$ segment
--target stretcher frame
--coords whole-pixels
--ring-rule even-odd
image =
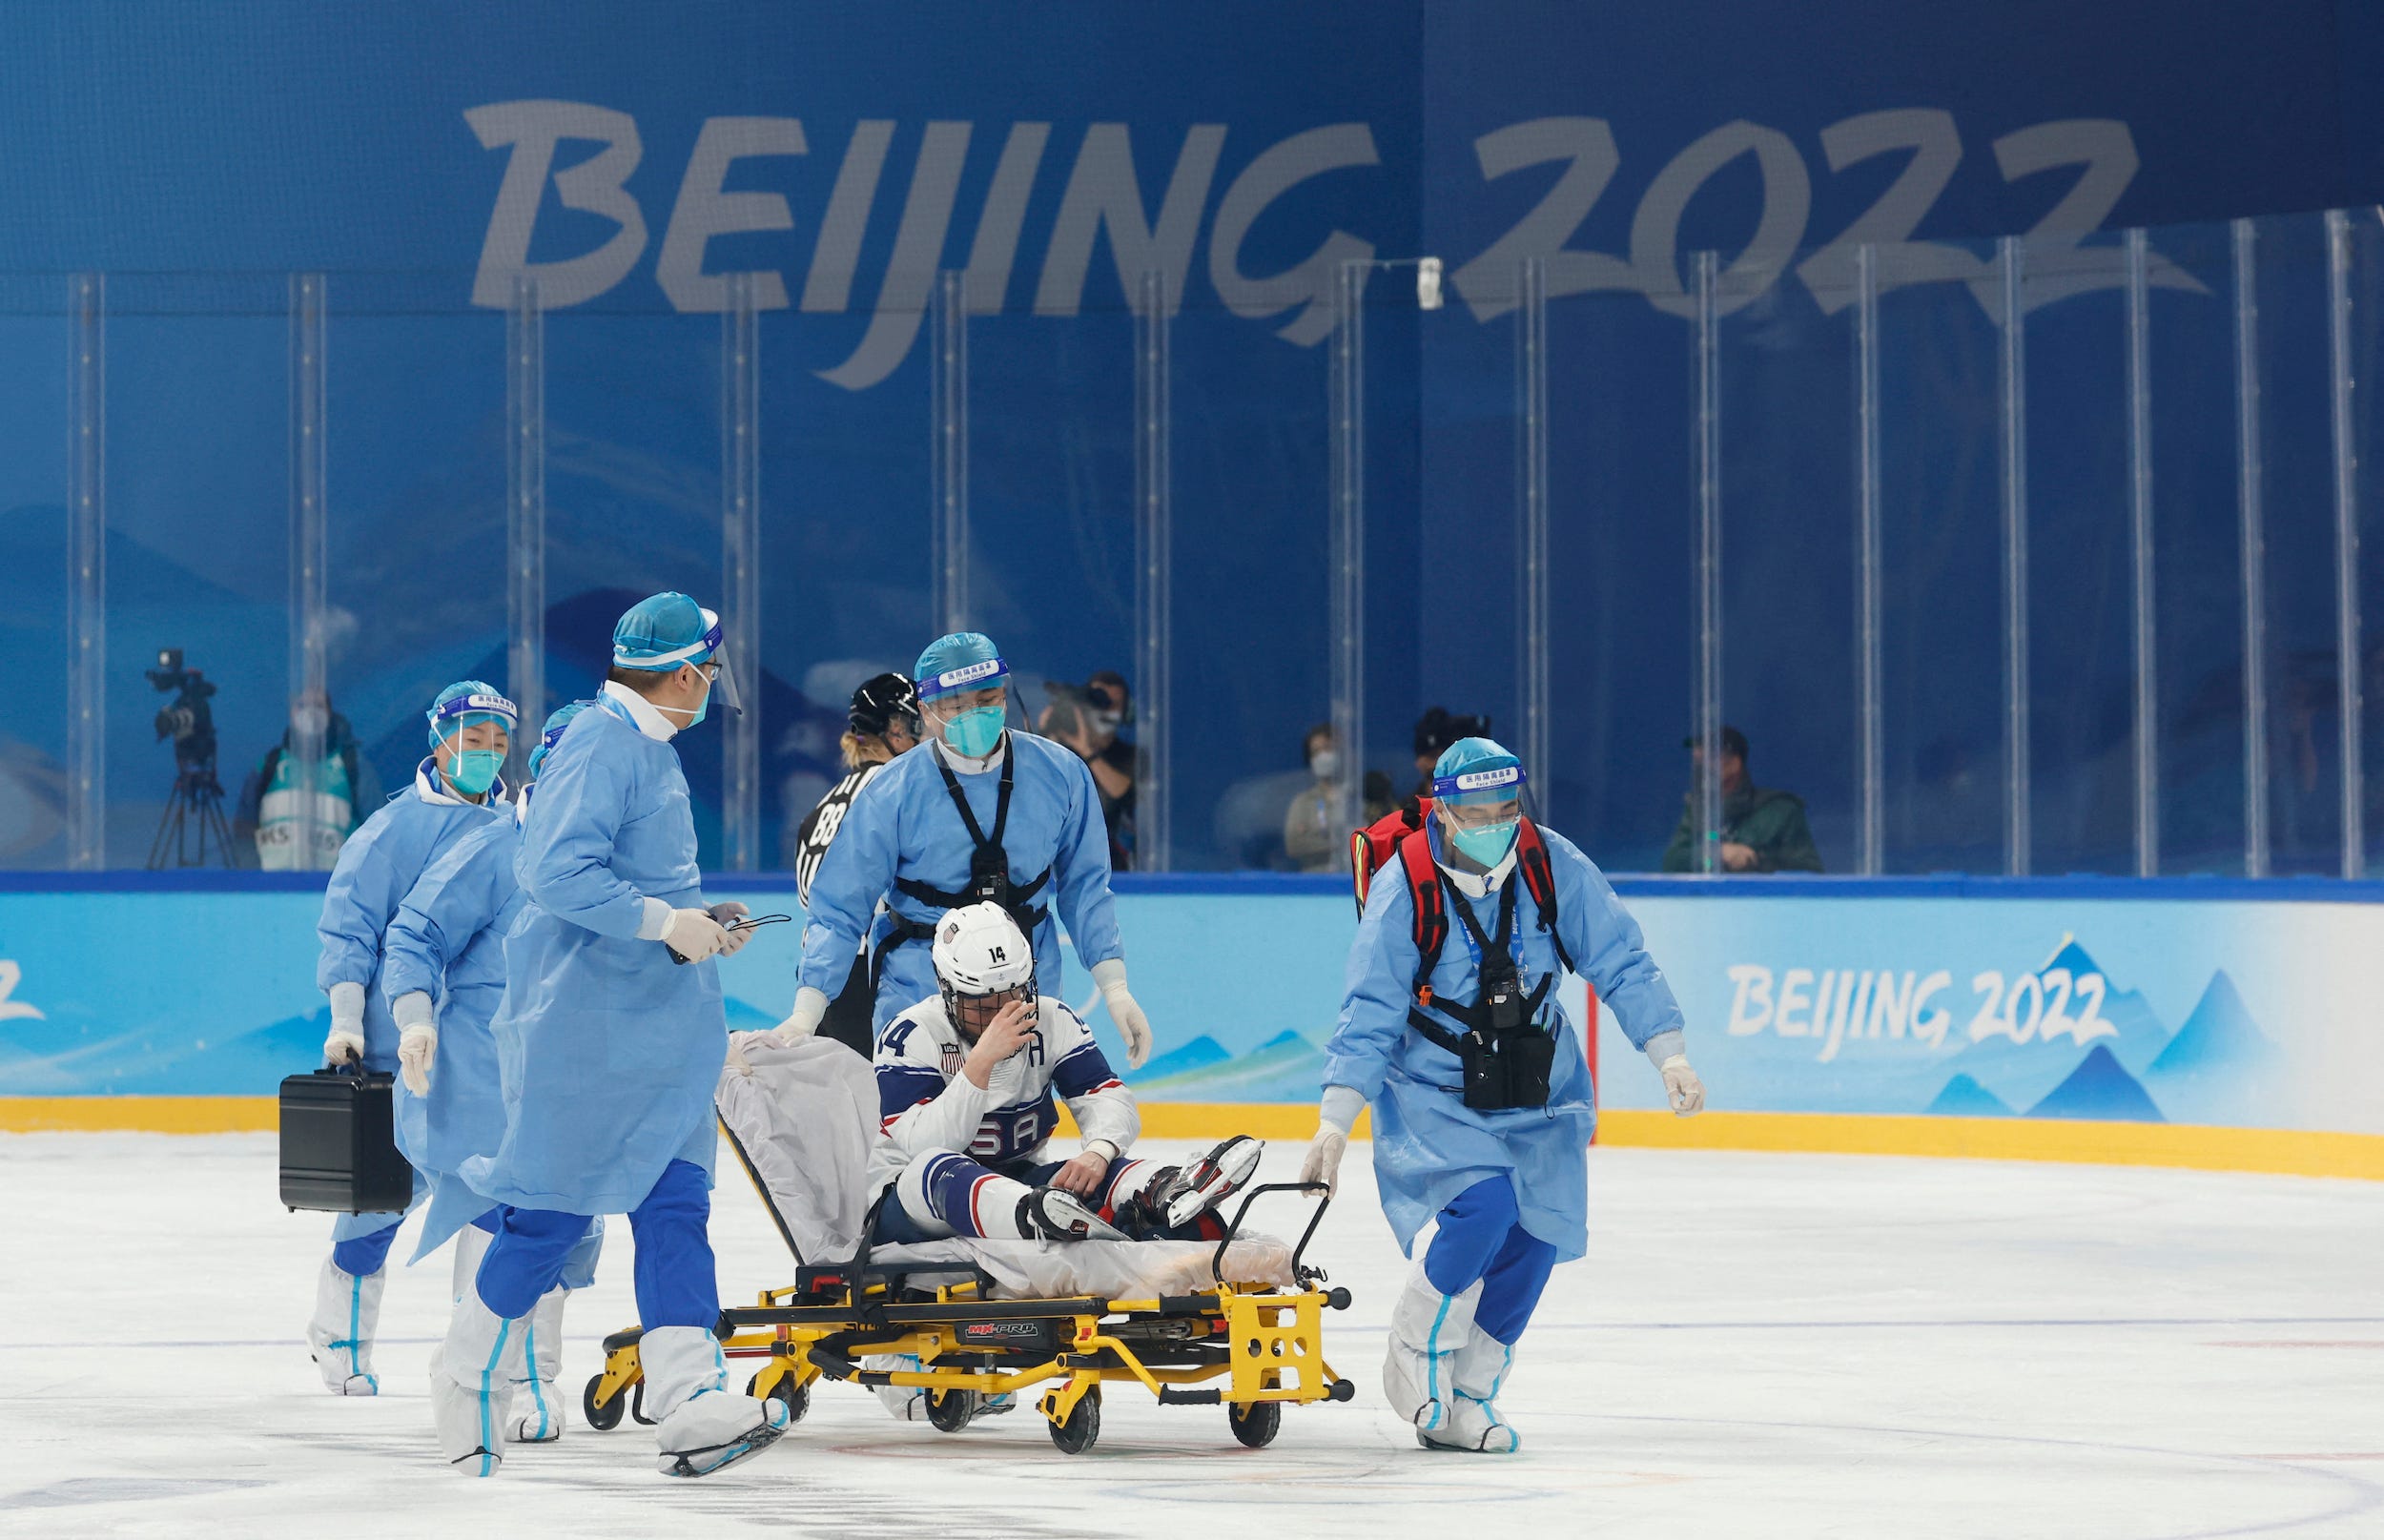
[[[1330,1200],[1322,1183],[1286,1182],[1248,1189],[1217,1248],[1213,1270],[1222,1278],[1224,1256],[1257,1198],[1281,1191],[1314,1195],[1318,1201],[1291,1259],[1295,1288],[1223,1283],[1188,1294],[1132,1300],[1085,1296],[1007,1301],[990,1298],[993,1280],[980,1270],[952,1264],[873,1267],[867,1239],[852,1263],[799,1266],[794,1286],[762,1290],[754,1306],[726,1308],[714,1329],[726,1358],[758,1361],[748,1393],[783,1400],[793,1422],[805,1417],[812,1386],[824,1379],[923,1390],[930,1423],[955,1433],[982,1412],[990,1398],[1048,1386],[1037,1402],[1056,1447],[1072,1455],[1091,1448],[1099,1437],[1103,1385],[1139,1383],[1164,1406],[1223,1405],[1235,1438],[1253,1448],[1272,1443],[1284,1406],[1352,1400],[1355,1385],[1334,1372],[1323,1354],[1322,1312],[1347,1308],[1351,1297],[1303,1260]],[[618,1427],[624,1411],[646,1423],[638,1326],[606,1337],[605,1366],[586,1385],[582,1406],[591,1428]],[[915,1355],[919,1369],[865,1370],[858,1361],[866,1355]]]

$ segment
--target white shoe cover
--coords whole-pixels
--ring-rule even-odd
[[[728,1390],[726,1364],[710,1332],[700,1327],[673,1326],[647,1329],[640,1341],[640,1359],[647,1392],[647,1401],[657,1419],[658,1468],[664,1475],[688,1477],[709,1475],[771,1445],[791,1426],[788,1407],[776,1398],[760,1399]]]
[[[469,1287],[456,1304],[447,1335],[432,1358],[429,1376],[433,1414],[442,1456],[454,1469],[475,1476],[493,1475],[502,1460],[515,1381],[521,1376],[526,1322],[499,1319],[481,1300],[476,1287]]]
[[[380,1301],[386,1276],[385,1270],[360,1277],[347,1273],[327,1257],[319,1279],[317,1304],[306,1332],[312,1357],[326,1388],[335,1395],[370,1396],[378,1394],[378,1380],[372,1365],[372,1350]]]
[[[1488,1453],[1514,1453],[1520,1449],[1520,1433],[1498,1413],[1494,1403],[1512,1365],[1514,1349],[1476,1328],[1466,1345],[1455,1354],[1453,1364],[1454,1401],[1447,1427],[1428,1434],[1419,1429],[1419,1440],[1432,1447]]]
[[[924,1390],[915,1386],[872,1386],[872,1392],[896,1421],[922,1422],[928,1420]],[[919,1371],[923,1362],[915,1354],[868,1354],[857,1360],[861,1368],[873,1372]]]
[[[557,1286],[542,1298],[526,1321],[523,1375],[515,1383],[514,1413],[505,1431],[509,1440],[524,1444],[558,1441],[565,1427],[565,1402],[557,1389],[561,1355],[563,1316],[568,1289]]]
[[[1423,1435],[1449,1430],[1456,1408],[1454,1359],[1473,1335],[1473,1313],[1482,1288],[1478,1282],[1458,1295],[1445,1295],[1432,1286],[1419,1259],[1393,1307],[1384,1371],[1384,1392],[1392,1408]]]

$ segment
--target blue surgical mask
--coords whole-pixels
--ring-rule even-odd
[[[1510,820],[1470,829],[1444,828],[1454,848],[1486,869],[1495,868],[1507,855],[1514,844],[1519,825],[1517,820]]]
[[[981,758],[991,753],[1000,738],[1004,723],[1004,708],[1000,706],[986,706],[968,709],[942,725],[944,739],[957,753],[969,758]]]
[[[495,782],[504,757],[504,752],[488,749],[460,749],[451,758],[446,770],[447,779],[458,791],[469,797],[484,794]]]

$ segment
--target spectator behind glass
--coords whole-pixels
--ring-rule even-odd
[[[1748,745],[1745,736],[1735,727],[1721,729],[1720,786],[1721,790],[1720,866],[1730,873],[1821,872],[1822,865],[1812,836],[1801,798],[1787,791],[1756,788],[1747,770]],[[1692,750],[1693,779],[1680,820],[1662,862],[1665,873],[1697,871],[1698,818],[1696,786],[1702,766],[1702,747],[1694,734],[1683,742]]]
[[[1049,701],[1036,726],[1038,734],[1068,747],[1086,762],[1100,796],[1115,871],[1132,870],[1136,755],[1135,746],[1119,735],[1130,710],[1130,697],[1122,676],[1107,670],[1097,673],[1082,687],[1052,685]]]
[[[1419,798],[1430,796],[1434,767],[1445,749],[1465,737],[1490,737],[1492,721],[1489,715],[1453,715],[1445,708],[1436,706],[1428,709],[1415,725],[1412,744],[1419,782],[1412,794]]]
[[[1337,813],[1338,789],[1344,769],[1331,726],[1327,723],[1312,727],[1305,736],[1303,749],[1313,783],[1294,798],[1284,817],[1284,845],[1294,869],[1303,873],[1346,872],[1349,864],[1348,831],[1340,828]]]
[[[234,852],[267,871],[331,871],[340,847],[362,820],[380,808],[383,798],[376,771],[361,751],[349,722],[333,708],[326,692],[311,691],[300,695],[283,741],[270,749],[244,784],[234,822]],[[322,757],[316,778],[319,809],[316,850],[310,854],[298,850],[295,837],[300,823],[298,767],[290,753],[302,731],[321,734]]]

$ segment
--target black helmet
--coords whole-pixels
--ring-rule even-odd
[[[888,672],[874,676],[856,688],[852,697],[848,719],[851,731],[864,736],[884,737],[894,719],[905,719],[912,734],[917,737],[920,726],[915,689],[913,681],[901,673]]]

